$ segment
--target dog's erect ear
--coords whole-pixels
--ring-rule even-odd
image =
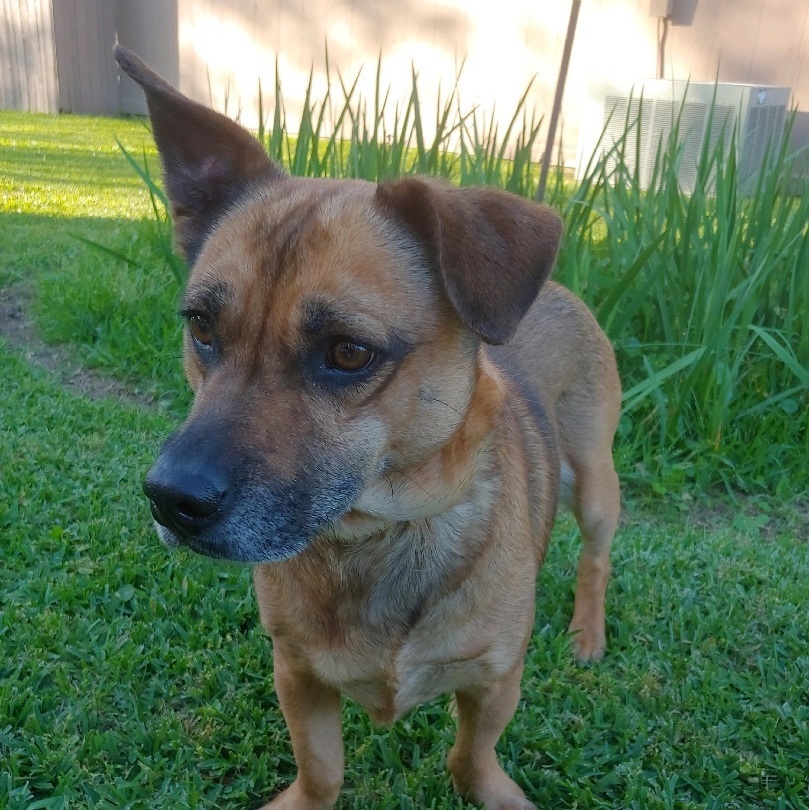
[[[272,162],[257,139],[229,118],[187,98],[149,67],[138,56],[116,44],[114,54],[121,69],[143,88],[145,93],[154,136],[162,161],[166,190],[171,203],[177,243],[189,263],[193,264],[206,237],[219,217],[253,185],[285,176],[283,170]]]
[[[561,219],[551,208],[490,187],[456,188],[439,181],[408,178],[378,184],[376,196],[383,209],[408,228],[417,238],[426,251],[427,258],[438,274],[452,306],[463,322],[485,342],[502,345],[512,337],[520,321],[532,304],[553,266],[562,232]]]

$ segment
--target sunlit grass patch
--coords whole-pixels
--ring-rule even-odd
[[[116,136],[128,150],[139,155],[145,153],[156,160],[156,151],[148,128],[142,119],[109,119],[80,116],[51,116],[3,111],[0,132],[0,211],[21,214],[48,215],[70,218],[80,217],[139,218],[149,214],[149,196],[136,176],[125,170],[126,163],[115,140]]]

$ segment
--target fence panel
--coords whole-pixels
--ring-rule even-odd
[[[58,112],[59,104],[51,0],[0,0],[0,108],[9,108],[26,111]]]
[[[117,114],[120,110],[119,86],[117,70],[112,54],[117,28],[117,3],[109,0],[54,0],[53,15],[60,103],[61,109],[69,112],[93,114]]]

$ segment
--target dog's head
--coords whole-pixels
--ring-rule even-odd
[[[192,267],[183,302],[185,371],[196,398],[186,423],[169,439],[143,484],[163,541],[232,560],[266,562],[291,557],[324,532],[346,536],[394,521],[420,518],[449,506],[493,424],[502,401],[503,383],[479,351],[480,343],[506,343],[535,298],[554,261],[561,229],[559,218],[547,208],[490,188],[458,189],[437,181],[413,178],[381,183],[293,178],[269,160],[261,144],[235,122],[184,97],[131,53],[119,47],[115,53],[121,68],[144,88],[173,215],[177,245]]]

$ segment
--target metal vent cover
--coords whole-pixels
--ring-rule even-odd
[[[704,146],[712,151],[719,147],[725,156],[729,154],[734,131],[738,126],[739,176],[742,181],[749,179],[761,165],[770,144],[777,144],[782,136],[790,92],[788,88],[774,88],[749,85],[694,83],[651,80],[635,85],[630,93],[613,92],[605,94],[602,130],[597,140],[598,155],[606,160],[608,169],[615,179],[620,154],[628,172],[636,177],[644,190],[654,184],[656,163],[672,140],[672,132],[675,122],[679,124],[674,152],[667,150],[670,159],[676,159],[678,180],[682,189],[689,193],[694,190],[700,156]]]

